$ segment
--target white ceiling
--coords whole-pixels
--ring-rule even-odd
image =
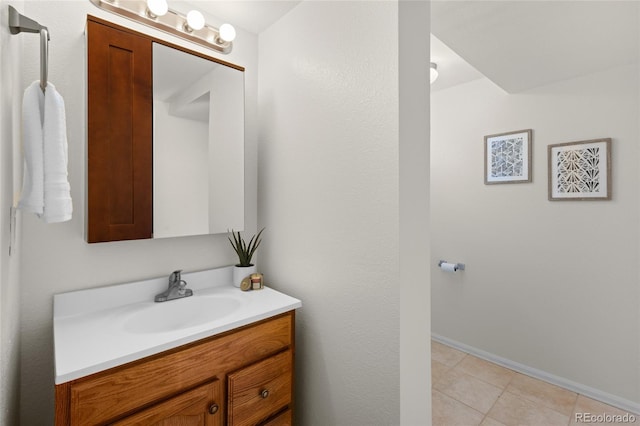
[[[223,0],[219,1],[203,0],[169,0],[170,7],[175,8],[174,4],[183,3],[175,10],[183,10],[185,5],[192,5],[204,13],[220,19],[235,26],[256,34],[261,32],[283,16],[290,10],[302,1],[300,0]]]
[[[506,91],[512,93],[622,65],[638,62],[639,50],[639,2],[605,0],[601,1],[433,1],[431,5],[431,31],[440,40],[476,69]],[[444,65],[440,76],[445,73]]]
[[[440,75],[437,81],[431,86],[432,90],[439,90],[485,76],[509,93],[515,93],[543,85],[631,63],[637,63],[640,51],[640,2],[611,0],[589,1],[532,0],[526,1],[435,0],[431,2],[431,45],[431,61],[438,63]],[[263,31],[299,4],[301,0],[170,0],[170,6],[183,11],[192,5],[211,16],[257,34]]]
[[[478,79],[484,76],[477,70],[432,34],[431,33],[430,48],[431,62],[436,63],[439,75],[435,82],[431,86],[431,92],[437,91]]]

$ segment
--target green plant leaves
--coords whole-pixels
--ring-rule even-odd
[[[238,256],[239,260],[238,266],[251,266],[251,260],[254,254],[261,242],[261,235],[265,228],[262,228],[259,232],[250,239],[248,245],[242,237],[239,231],[237,233],[232,230],[230,232],[232,236],[228,236],[229,241]]]

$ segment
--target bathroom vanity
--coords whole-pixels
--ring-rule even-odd
[[[232,286],[230,267],[182,275],[194,292],[194,296],[169,302],[153,303],[153,293],[166,288],[166,278],[56,295],[54,299],[54,330],[56,377],[56,425],[91,425],[104,424],[127,425],[291,425],[293,405],[293,370],[295,347],[295,309],[301,306],[301,301],[270,289],[243,292]],[[123,294],[140,300],[122,304]],[[222,285],[210,286],[210,282],[226,282]]]

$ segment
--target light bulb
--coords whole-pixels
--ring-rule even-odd
[[[148,12],[155,17],[162,16],[166,14],[168,10],[168,5],[166,0],[147,0],[147,4]]]
[[[436,63],[431,62],[430,65],[430,84],[431,84],[436,80],[438,76],[437,65]]]
[[[236,36],[236,31],[234,27],[230,24],[226,23],[220,26],[219,31],[219,36],[223,41],[230,42],[234,40]]]
[[[187,15],[187,25],[193,30],[199,30],[203,28],[205,24],[205,19],[202,13],[196,10],[190,10]]]

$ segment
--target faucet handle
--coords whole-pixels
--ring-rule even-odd
[[[177,270],[173,272],[172,272],[169,278],[169,282],[170,284],[174,283],[178,283],[183,280],[181,280],[181,274],[182,270]]]
[[[187,282],[184,280],[179,280],[177,283],[178,289],[178,293],[181,295],[185,295],[187,292],[186,285],[187,287]]]

